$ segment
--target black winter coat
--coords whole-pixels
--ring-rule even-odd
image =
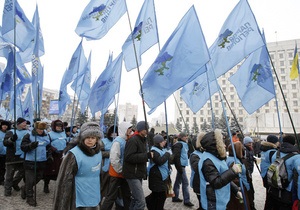
[[[221,174],[219,172],[212,161],[208,159],[204,161],[202,168],[202,172],[204,176],[206,181],[210,183],[207,186],[206,192],[207,196],[207,199],[212,201],[216,201],[215,189],[219,189],[223,187],[229,183],[231,184],[231,190],[235,195],[238,190],[237,187],[232,181],[236,178],[238,178],[238,174],[235,174],[233,170],[230,167],[228,170]]]
[[[149,188],[151,191],[158,192],[167,191],[167,184],[169,180],[167,179],[163,181],[162,178],[162,176],[158,167],[159,166],[163,165],[165,162],[169,160],[170,156],[170,154],[169,153],[165,153],[162,157],[157,151],[152,151],[153,153],[153,157],[152,161],[153,161],[155,165],[150,169],[148,180],[149,180]],[[161,148],[157,147],[160,149],[163,149]],[[169,167],[170,169],[170,166]]]
[[[130,138],[126,144],[124,154],[124,159],[123,168],[122,170],[124,178],[129,179],[146,179],[147,177],[147,173],[146,164],[148,160],[148,157],[146,143],[146,138],[143,137],[138,134],[136,134]]]
[[[194,154],[191,154],[190,159],[190,163],[191,167],[194,171],[195,172],[192,185],[193,191],[196,193],[200,193],[200,177],[198,168],[198,164],[200,159],[198,155]]]

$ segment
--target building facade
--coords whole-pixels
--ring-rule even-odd
[[[295,44],[300,42],[300,39],[292,40],[268,43],[267,46],[272,62],[273,76],[276,93],[276,99],[273,99],[259,109],[254,113],[250,115],[245,111],[234,87],[229,81],[228,78],[236,72],[240,65],[238,65],[217,79],[224,95],[223,102],[226,108],[226,115],[231,119],[233,119],[232,111],[234,113],[239,124],[241,124],[244,132],[249,132],[253,135],[264,137],[270,133],[277,134],[280,132],[280,126],[283,133],[292,133],[300,129],[300,112],[299,107],[300,99],[300,95],[299,91],[300,87],[300,79],[291,80],[289,76],[294,56]],[[193,113],[187,106],[180,96],[180,91],[177,91],[175,95],[178,102],[175,109],[175,121],[179,120],[183,128],[185,122],[190,129],[195,122],[200,127],[205,122],[212,124],[212,110],[215,117],[221,119],[223,114],[222,102],[219,93],[214,94],[211,98],[212,105],[209,100],[197,113]],[[281,92],[280,86],[282,88],[283,96]],[[227,102],[224,100],[226,98]]]

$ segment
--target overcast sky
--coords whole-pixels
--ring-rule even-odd
[[[45,72],[44,87],[52,89],[59,90],[60,83],[64,72],[68,66],[72,55],[79,43],[81,39],[74,31],[82,12],[90,0],[18,0],[28,19],[32,20],[33,15],[37,2],[39,7],[40,23],[44,39],[45,47],[45,54],[41,59]],[[225,20],[231,11],[238,2],[238,0],[155,0],[155,4],[158,26],[159,39],[161,48],[175,28],[180,20],[190,7],[194,4],[208,45],[209,46],[214,42]],[[299,16],[300,0],[250,0],[248,1],[257,20],[259,27],[264,29],[267,42],[288,40],[300,38]],[[120,20],[108,33],[102,40],[88,41],[84,40],[83,44],[86,56],[86,58],[92,49],[92,82],[98,77],[105,67],[109,52],[112,51],[115,57],[121,52],[121,48],[130,31],[127,14],[125,14]],[[138,121],[143,119],[141,99],[138,93],[139,89],[138,75],[136,70],[128,72],[123,68],[121,84],[120,100],[119,105],[128,102],[139,105],[139,112]],[[142,56],[142,65],[140,69],[142,77],[158,54],[158,45],[155,45]],[[139,11],[144,0],[126,0],[127,4],[131,23],[134,24]],[[174,109],[174,101],[172,96],[167,101],[171,108],[168,111],[169,121],[173,121]],[[163,109],[162,105],[152,116],[158,115]],[[0,7],[0,11],[3,11],[4,0],[1,0]],[[71,90],[68,93],[73,94]]]

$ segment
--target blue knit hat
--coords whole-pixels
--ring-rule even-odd
[[[253,143],[253,139],[251,137],[247,136],[243,138],[245,139],[243,141],[244,145],[248,144],[249,143]]]

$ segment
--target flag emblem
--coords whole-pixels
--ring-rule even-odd
[[[103,14],[104,11],[106,7],[104,4],[99,5],[101,6],[95,7],[93,8],[92,12],[89,13],[89,15],[93,15],[92,18],[94,18],[97,22]]]
[[[156,60],[155,63],[160,64],[161,64],[161,67],[154,71],[157,72],[159,76],[162,75],[164,75],[164,70],[169,70],[169,67],[167,67],[167,62],[172,60],[173,58],[173,56],[169,55],[168,52],[164,52],[161,57],[160,55]]]
[[[231,43],[228,41],[228,37],[229,37],[234,33],[228,29],[226,29],[225,32],[219,35],[218,46],[222,48],[225,48],[226,43]]]

